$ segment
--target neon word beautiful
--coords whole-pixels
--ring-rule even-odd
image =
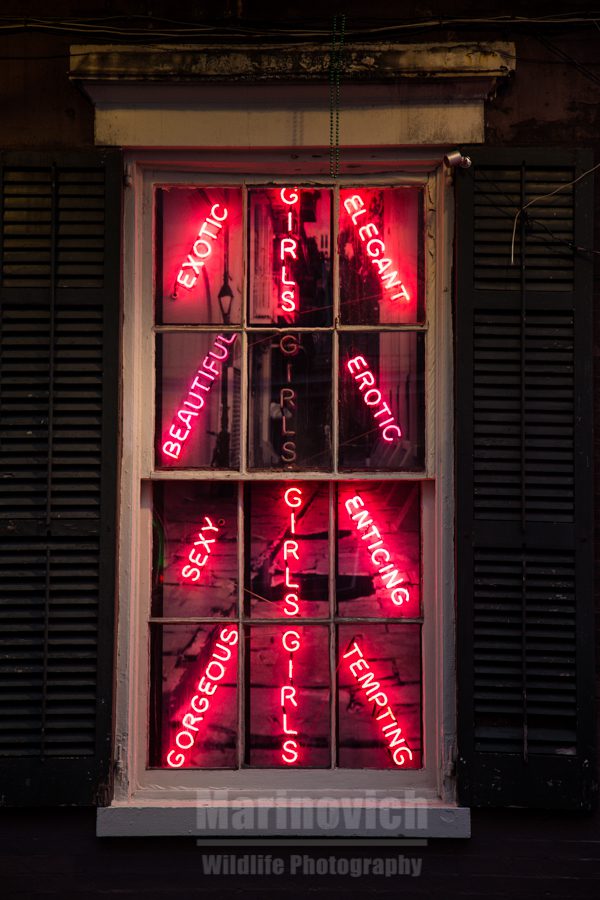
[[[394,762],[399,767],[403,766],[406,761],[405,755],[410,761],[414,757],[411,750],[406,744],[406,740],[402,735],[402,729],[389,703],[387,695],[381,688],[380,683],[375,680],[372,670],[357,642],[353,641],[351,648],[343,656],[344,660],[357,654],[356,659],[349,663],[349,669],[356,681],[364,691],[367,698],[383,710],[374,716],[379,725],[380,731],[384,737]],[[366,673],[361,675],[357,674],[362,670]]]
[[[215,340],[212,349],[204,359],[189,388],[186,397],[173,418],[168,434],[173,440],[165,440],[161,446],[164,454],[178,460],[182,449],[192,430],[192,426],[205,403],[205,394],[209,394],[216,377],[221,373],[215,361],[224,361],[228,356],[232,345],[237,337],[237,333],[227,337],[220,333]],[[217,348],[221,353],[216,353]],[[184,426],[183,430],[180,423]]]
[[[390,291],[399,286],[399,291],[391,296],[391,300],[401,299],[409,302],[410,296],[397,271],[387,271],[392,265],[392,260],[385,256],[386,252],[385,243],[380,239],[378,228],[372,221],[358,228],[359,237],[365,248],[367,254],[377,270],[384,289]],[[360,195],[356,194],[345,199],[344,204],[346,210],[351,217],[353,224],[357,226],[357,220],[367,212],[363,200]]]
[[[301,647],[300,634],[296,631],[285,631],[282,637],[282,648],[290,654],[288,662],[287,683],[280,688],[280,700],[283,717],[283,731],[284,737],[281,753],[282,762],[289,765],[295,763],[299,756],[299,742],[292,736],[298,736],[298,731],[291,727],[288,722],[289,703],[295,708],[299,707],[296,697],[296,689],[293,682],[294,655]],[[284,614],[288,616],[297,616],[299,612],[299,598],[297,592],[299,588],[299,584],[293,581],[288,560],[292,558],[297,561],[299,560],[298,552],[299,546],[297,541],[293,539],[285,539],[283,549],[286,593],[284,599]],[[296,486],[286,489],[284,496],[284,501],[289,510],[289,532],[294,536],[296,527],[295,510],[302,505],[302,490]]]
[[[193,245],[192,250],[188,255],[187,260],[182,263],[176,281],[187,289],[193,288],[199,276],[205,260],[212,254],[212,244],[206,239],[209,238],[213,241],[217,240],[218,234],[222,228],[222,224],[228,216],[228,209],[222,206],[222,214],[219,215],[220,204],[216,203],[211,209],[210,216],[206,218],[199,230],[197,238]],[[209,225],[218,230],[215,234],[209,229]],[[189,268],[193,271],[184,271]]]
[[[390,417],[376,423],[382,430],[382,437],[388,442],[392,442],[402,436],[401,428],[396,422],[389,406],[386,402],[382,402],[381,392],[377,389],[375,378],[370,370],[366,361],[363,356],[356,356],[348,361],[347,366],[349,372],[354,375],[354,379],[358,384],[361,393],[367,389],[363,396],[364,403],[370,407],[379,407],[373,414],[374,420],[389,413]]]
[[[238,643],[238,634],[236,630],[229,628],[222,628],[219,634],[219,640],[213,649],[204,674],[200,679],[197,685],[197,693],[191,699],[189,705],[193,711],[185,714],[182,719],[181,726],[175,737],[175,743],[180,751],[188,751],[194,746],[195,737],[199,730],[198,723],[202,721],[210,706],[211,699],[215,694],[220,683],[226,673],[228,663],[232,657],[232,648]],[[177,768],[183,766],[186,761],[185,752],[179,752],[173,748],[167,755],[167,763],[170,767]]]
[[[296,299],[297,283],[287,269],[286,260],[288,256],[297,261],[297,240],[290,236],[293,232],[293,213],[291,208],[299,203],[299,194],[297,189],[290,191],[286,188],[282,188],[280,192],[280,200],[289,207],[287,214],[287,228],[288,236],[280,238],[279,247],[279,252],[281,264],[280,287],[280,308],[287,313],[294,313],[297,308]]]
[[[212,549],[210,545],[214,544],[216,540],[216,535],[219,531],[219,527],[214,525],[209,517],[205,515],[204,520],[206,524],[200,527],[198,534],[198,540],[195,541],[192,548],[189,553],[188,560],[191,565],[185,565],[182,571],[182,577],[195,582],[200,578],[201,570],[206,564]],[[215,538],[210,539],[204,536],[204,531],[215,532]],[[201,556],[201,552],[194,549],[200,545],[206,552],[204,556]]]
[[[371,561],[376,568],[390,594],[390,598],[395,605],[400,606],[409,600],[409,593],[406,588],[396,587],[404,581],[391,561],[391,554],[385,547],[379,530],[374,524],[369,512],[364,507],[364,503],[360,495],[356,495],[345,502],[345,507],[347,512],[354,524],[357,532],[367,529],[361,536],[361,540],[368,541],[374,539],[372,543],[366,545],[371,557]]]

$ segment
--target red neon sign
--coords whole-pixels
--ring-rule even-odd
[[[191,251],[181,266],[176,281],[188,290],[194,287],[206,260],[210,257],[213,247],[209,240],[216,241],[226,219],[228,215],[228,209],[216,203],[212,206],[210,214],[201,225]],[[221,215],[218,210],[222,209]],[[212,227],[216,232],[211,231]]]
[[[207,563],[212,550],[211,545],[215,543],[217,535],[219,531],[219,527],[214,525],[209,516],[205,516],[204,520],[206,524],[200,527],[198,534],[198,538],[194,543],[188,555],[189,564],[185,565],[182,570],[182,578],[195,582],[200,578],[201,571]],[[212,539],[206,536],[205,532],[216,534]],[[202,556],[202,551],[194,549],[200,546],[205,553]]]
[[[373,417],[376,421],[379,417],[389,415],[389,418],[382,419],[376,423],[382,430],[383,439],[389,442],[393,442],[402,436],[402,431],[395,419],[388,404],[382,401],[381,391],[377,388],[375,378],[370,370],[364,357],[359,355],[349,360],[347,364],[348,371],[353,375],[363,396],[364,403],[373,410]],[[376,412],[374,407],[378,407]]]
[[[390,300],[401,300],[406,302],[410,300],[410,296],[402,280],[398,274],[397,270],[390,271],[393,265],[392,259],[387,257],[385,244],[379,235],[379,231],[375,223],[369,222],[357,228],[359,236],[365,248],[367,254],[377,271],[383,287],[388,292],[398,289],[398,291],[390,296]],[[344,200],[344,206],[356,227],[359,218],[367,213],[362,197],[358,193]]]
[[[405,764],[406,760],[412,761],[413,753],[406,743],[406,739],[402,735],[402,729],[389,703],[387,695],[381,688],[380,682],[376,681],[373,671],[357,642],[353,641],[351,646],[343,656],[344,660],[356,655],[356,659],[349,662],[349,670],[369,701],[374,703],[379,710],[374,709],[374,717],[383,736],[391,756],[396,766],[401,767]]]
[[[279,296],[280,302],[280,307],[284,313],[295,313],[297,309],[297,284],[291,273],[291,260],[298,260],[297,252],[298,242],[297,237],[293,237],[294,231],[294,214],[292,207],[298,206],[299,198],[299,192],[295,188],[292,192],[283,187],[280,192],[280,198],[289,208],[286,216],[287,230],[287,236],[281,238],[279,242],[279,253],[281,264]]]
[[[281,641],[283,650],[289,653],[287,672],[287,681],[280,689],[280,698],[283,720],[283,741],[281,751],[281,761],[288,765],[296,763],[299,757],[300,746],[297,739],[298,731],[287,721],[292,708],[298,708],[294,683],[294,655],[301,647],[301,636],[297,631],[289,630],[283,633]],[[299,561],[298,551],[299,547],[297,540],[292,538],[284,540],[283,548],[285,579],[284,614],[291,617],[299,616],[299,584],[293,580],[289,560],[293,559]],[[284,501],[289,510],[289,534],[296,535],[296,522],[295,511],[302,505],[302,490],[297,487],[289,487],[284,494]]]

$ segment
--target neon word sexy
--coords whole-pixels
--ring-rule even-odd
[[[208,238],[216,242],[219,233],[228,215],[228,210],[216,202],[211,209],[210,216],[206,218],[199,230],[191,251],[181,266],[176,281],[187,289],[192,289],[195,285],[205,261],[211,255],[213,247]],[[211,228],[217,229],[215,233]],[[218,213],[221,208],[222,212]]]
[[[200,578],[202,568],[206,565],[212,550],[211,545],[215,543],[219,528],[213,524],[209,516],[205,516],[204,520],[206,524],[200,527],[198,534],[198,538],[194,543],[189,553],[188,558],[190,564],[186,564],[182,570],[182,578],[195,582]],[[212,539],[207,537],[204,532],[214,533],[216,535]],[[200,546],[205,552],[203,556],[200,550],[196,551],[195,548]]]
[[[377,422],[378,427],[382,429],[382,437],[388,442],[393,442],[402,436],[402,431],[395,419],[388,404],[382,401],[381,391],[377,388],[375,378],[370,370],[366,361],[363,356],[356,356],[348,361],[347,366],[348,370],[353,376],[363,396],[364,403],[373,410],[373,418],[377,420],[382,416],[390,416]]]
[[[410,296],[397,271],[388,271],[392,265],[392,260],[386,256],[386,249],[384,241],[379,237],[379,231],[375,223],[369,222],[358,228],[358,234],[367,254],[378,273],[383,287],[387,292],[399,288],[398,292],[391,295],[390,300],[397,300],[410,301]],[[362,197],[356,194],[344,200],[344,207],[352,219],[352,223],[356,226],[359,218],[367,213]]]

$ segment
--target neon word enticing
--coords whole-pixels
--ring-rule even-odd
[[[190,564],[186,564],[182,570],[182,577],[191,581],[196,582],[200,577],[202,568],[206,565],[212,549],[210,545],[214,544],[216,540],[216,535],[219,531],[219,527],[213,524],[209,516],[205,516],[203,520],[207,523],[200,527],[198,534],[198,540],[195,541],[189,553],[188,559]],[[211,539],[205,536],[203,532],[215,533],[215,537]],[[205,552],[202,557],[202,552],[194,549],[200,545]]]
[[[379,530],[373,522],[369,512],[364,507],[364,503],[360,495],[356,495],[345,502],[345,507],[347,512],[354,524],[357,532],[366,531],[361,536],[362,541],[374,541],[366,545],[371,557],[371,561],[381,577],[393,603],[398,606],[409,601],[409,593],[406,588],[398,587],[404,581],[391,561],[391,554],[385,547]]]
[[[175,743],[180,752],[173,748],[167,755],[167,763],[170,767],[179,768],[187,762],[185,753],[194,746],[196,735],[199,731],[198,723],[202,721],[211,704],[211,699],[215,694],[219,685],[227,671],[227,665],[232,657],[232,649],[238,643],[238,634],[235,629],[228,627],[223,627],[219,634],[219,639],[215,645],[204,673],[197,684],[197,693],[191,698],[189,705],[192,711],[185,714],[182,718],[181,726],[175,737]]]
[[[213,241],[217,240],[218,234],[222,228],[222,224],[228,216],[228,210],[216,202],[211,209],[210,216],[206,218],[199,230],[191,251],[181,266],[176,281],[187,289],[193,288],[199,276],[205,260],[211,255],[213,248],[207,237]],[[216,229],[216,232],[211,231],[209,226]],[[221,215],[218,209],[222,209]]]
[[[353,641],[349,650],[343,655],[344,660],[356,655],[356,659],[349,663],[349,669],[356,681],[364,691],[367,698],[383,711],[378,711],[374,717],[386,742],[394,763],[399,767],[403,766],[407,758],[412,761],[413,755],[411,750],[406,744],[406,740],[402,735],[402,729],[389,703],[387,695],[381,688],[380,683],[375,680],[372,670],[357,642]],[[364,669],[364,674],[357,674]]]
[[[286,684],[280,687],[280,700],[283,718],[283,740],[281,752],[281,758],[284,763],[290,765],[298,761],[300,745],[297,739],[298,732],[288,721],[290,707],[299,708],[294,683],[294,655],[301,647],[301,637],[297,631],[289,630],[282,634],[282,648],[289,653]],[[284,614],[291,617],[299,615],[299,583],[294,582],[289,563],[290,559],[299,560],[298,551],[299,545],[296,539],[284,539],[283,551],[285,578]],[[289,534],[296,535],[296,517],[295,512],[302,504],[302,490],[297,487],[289,487],[284,494],[284,501],[289,510]]]
[[[291,236],[294,232],[294,216],[292,208],[299,203],[299,195],[297,189],[290,191],[286,188],[282,188],[280,192],[280,200],[289,207],[286,216],[287,235],[279,240],[279,254],[281,265],[279,298],[281,310],[286,313],[295,313],[297,309],[297,284],[291,273],[291,266],[288,262],[288,257],[293,260],[297,260],[297,249],[298,243],[297,238]]]
[[[389,415],[389,417],[377,422],[378,427],[382,429],[382,437],[388,442],[392,442],[402,437],[402,431],[395,419],[388,404],[382,401],[381,391],[377,388],[375,378],[370,370],[366,361],[363,356],[356,356],[348,361],[347,365],[348,371],[352,374],[359,387],[360,393],[364,392],[363,399],[366,405],[372,408],[378,407],[377,411],[373,411],[373,418],[378,420],[380,416]]]
[[[300,348],[298,338],[295,334],[284,334],[280,340],[279,347],[282,354],[287,357],[285,364],[286,379],[288,386],[280,389],[280,405],[283,442],[280,455],[282,462],[287,463],[295,462],[297,458],[295,435],[296,431],[291,428],[296,408],[296,390],[290,386],[292,382],[292,362],[290,358],[296,356]]]
[[[215,340],[212,348],[199,367],[186,395],[172,421],[168,434],[173,440],[165,440],[161,446],[164,454],[174,459],[179,459],[182,448],[192,431],[192,427],[205,403],[205,394],[210,393],[212,386],[220,372],[216,362],[226,360],[233,344],[237,338],[237,334],[233,334],[228,337],[220,333]]]
[[[393,294],[390,299],[409,301],[410,296],[397,271],[388,271],[392,265],[392,260],[386,257],[386,250],[384,242],[380,239],[378,228],[372,221],[358,228],[358,233],[367,253],[378,272],[383,288],[388,291],[400,288],[398,292]],[[360,195],[356,194],[345,199],[344,204],[346,210],[351,217],[353,224],[357,226],[357,220],[367,212],[363,200]]]

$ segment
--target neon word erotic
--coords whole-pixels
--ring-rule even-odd
[[[280,403],[282,430],[282,437],[286,438],[283,442],[280,456],[283,463],[291,463],[296,461],[297,457],[295,436],[297,432],[290,427],[296,407],[296,390],[289,386],[292,382],[292,361],[288,358],[285,364],[286,379],[288,386],[280,389]],[[298,337],[293,334],[286,334],[281,337],[279,345],[280,350],[284,356],[289,357],[297,356],[299,349]]]
[[[388,442],[393,442],[402,436],[402,431],[395,419],[388,404],[382,401],[381,391],[377,388],[375,378],[370,370],[364,357],[359,355],[349,360],[347,364],[348,371],[352,374],[359,387],[360,393],[364,392],[363,399],[366,405],[373,408],[380,407],[372,413],[375,420],[386,414],[390,417],[376,423],[382,430],[382,437]]]
[[[378,711],[374,717],[386,742],[392,758],[397,767],[402,767],[405,763],[407,758],[412,761],[413,755],[411,750],[406,743],[406,739],[402,735],[402,729],[389,703],[387,695],[381,688],[380,683],[375,680],[372,670],[357,642],[353,641],[350,649],[343,655],[343,659],[347,659],[356,655],[356,659],[349,663],[349,669],[356,681],[364,691],[367,698],[384,711]],[[364,674],[357,674],[364,669]]]
[[[211,255],[213,247],[207,238],[216,241],[219,233],[228,215],[228,209],[217,203],[211,207],[210,216],[206,218],[199,230],[191,251],[181,266],[176,281],[187,289],[193,288],[199,276],[205,260]],[[209,226],[216,229],[216,234],[210,230]],[[220,215],[218,209],[223,209]]]
[[[197,723],[202,722],[220,683],[227,672],[227,664],[232,658],[232,648],[236,646],[238,639],[237,630],[229,627],[223,627],[219,634],[219,639],[215,645],[204,673],[197,684],[198,693],[193,696],[189,702],[192,712],[188,712],[182,717],[181,726],[175,737],[175,743],[180,752],[173,747],[167,755],[167,763],[170,767],[177,768],[182,767],[186,761],[185,751],[189,751],[194,745],[199,728]]]
[[[383,288],[388,291],[400,288],[398,292],[392,295],[390,299],[409,301],[410,296],[397,271],[388,272],[393,261],[385,256],[386,252],[385,244],[379,236],[379,231],[375,223],[369,222],[358,228],[358,234],[372,263],[377,269]],[[344,200],[344,207],[352,219],[353,224],[357,226],[357,220],[367,212],[362,197],[356,194]]]
[[[183,578],[195,582],[200,578],[202,568],[206,565],[212,549],[210,545],[214,544],[216,540],[216,535],[219,531],[219,527],[214,525],[209,516],[205,516],[203,520],[207,523],[200,527],[198,534],[198,540],[195,541],[189,553],[188,558],[190,565],[185,565],[181,573]],[[203,532],[215,532],[215,537],[211,539],[206,537]],[[203,557],[200,552],[194,549],[200,545],[206,552]]]
[[[287,683],[280,687],[280,700],[283,718],[283,740],[281,752],[281,758],[284,763],[290,765],[296,762],[299,756],[299,743],[297,739],[298,731],[287,721],[291,707],[298,708],[297,693],[294,683],[294,655],[301,647],[301,637],[297,631],[289,630],[282,633],[282,649],[289,653],[287,672]],[[298,551],[299,545],[296,539],[284,539],[283,551],[285,578],[284,585],[287,592],[284,597],[284,614],[291,617],[299,615],[298,583],[293,581],[289,563],[290,559],[299,560]],[[302,505],[302,490],[297,487],[289,487],[284,494],[284,501],[289,510],[289,534],[296,535],[296,518],[295,511]]]
[[[385,547],[379,530],[370,517],[370,513],[364,508],[364,503],[360,495],[356,495],[345,502],[346,511],[354,523],[357,533],[365,529],[365,533],[361,535],[361,540],[368,541],[374,539],[372,543],[366,545],[371,557],[371,561],[376,568],[383,581],[392,601],[395,605],[400,606],[409,600],[409,593],[406,588],[398,587],[404,580],[399,574],[397,569],[391,561],[391,554]]]
[[[204,359],[189,387],[186,399],[182,402],[173,419],[167,436],[174,440],[165,440],[162,445],[163,454],[178,460],[184,444],[192,431],[192,427],[205,403],[205,394],[209,393],[220,371],[215,361],[225,361],[237,337],[236,333],[228,337],[220,333],[215,340],[212,348]]]
[[[289,257],[293,260],[297,260],[297,250],[298,242],[296,238],[291,236],[294,232],[294,217],[292,208],[299,203],[299,193],[297,189],[290,191],[286,188],[282,188],[280,192],[280,200],[288,206],[286,218],[287,236],[282,237],[279,242],[279,253],[281,264],[279,301],[281,310],[286,313],[295,313],[297,309],[297,284],[291,273],[291,266],[286,258]]]

